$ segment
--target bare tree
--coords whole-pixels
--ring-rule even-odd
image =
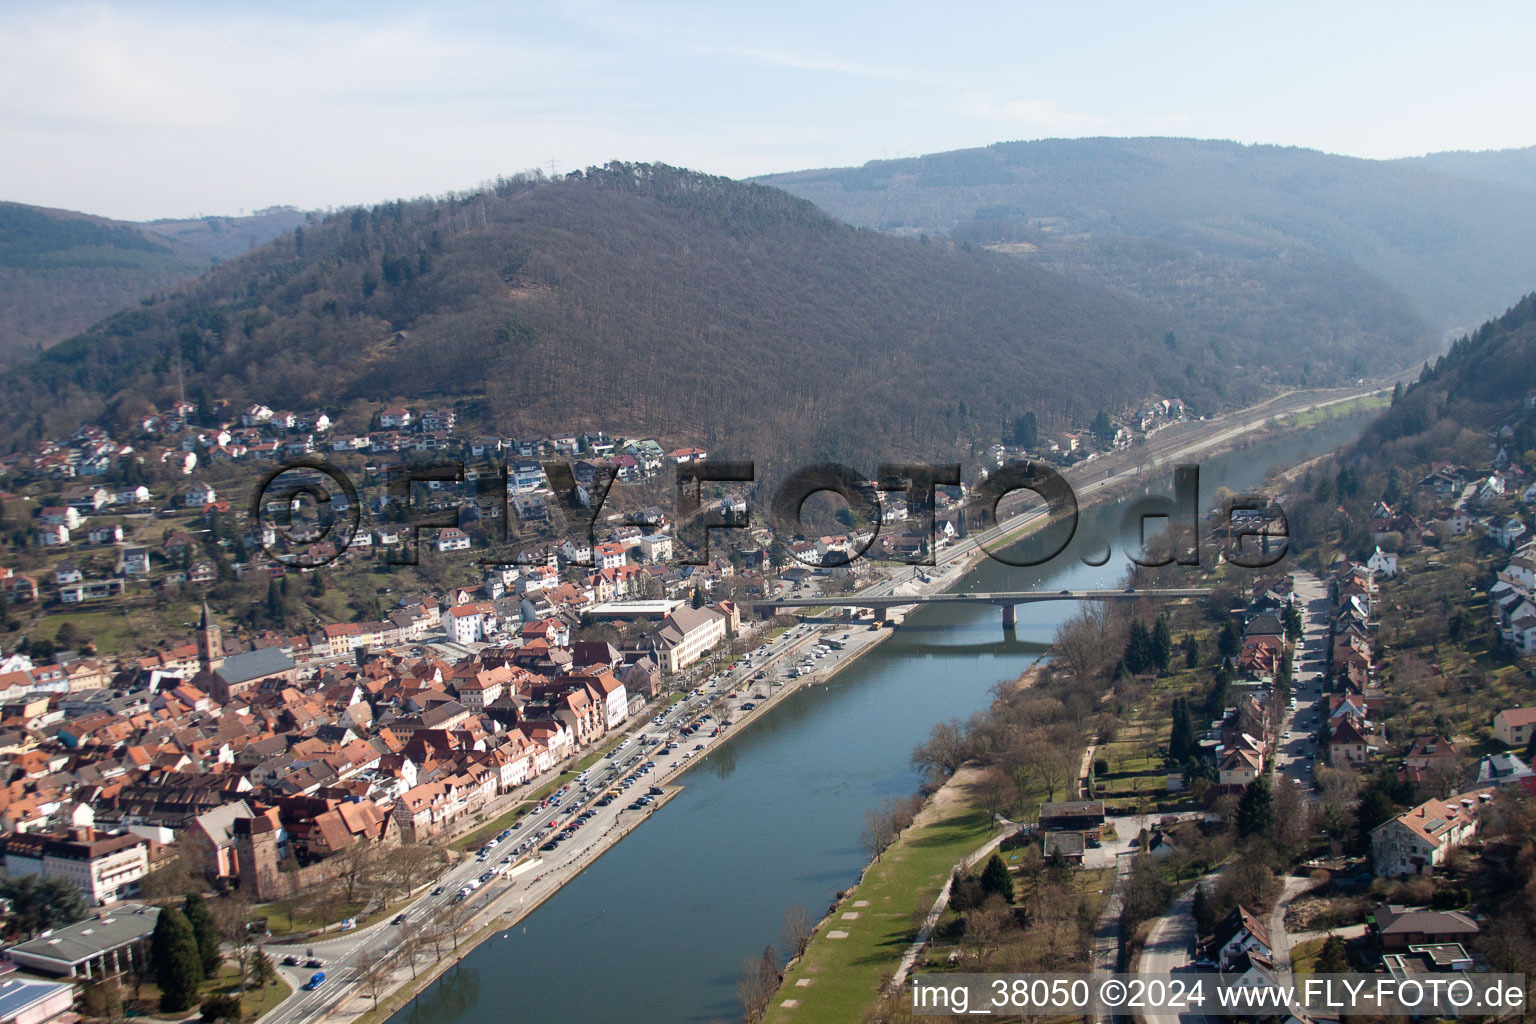
[[[795,903],[786,910],[783,925],[783,938],[786,948],[792,951],[794,956],[803,956],[814,933],[814,927],[811,921],[806,907]]]
[[[420,925],[415,923],[407,923],[404,928],[404,932],[399,948],[399,954],[408,961],[411,971],[412,981],[417,979],[417,968],[416,961],[423,944],[424,936]]]
[[[963,941],[970,949],[979,971],[985,971],[989,960],[997,951],[1005,934],[1013,923],[1012,913],[1001,896],[993,894],[981,906],[965,912]]]
[[[748,1024],[761,1018],[779,985],[779,979],[776,958],[770,945],[760,957],[749,957],[744,960],[741,974],[737,983],[737,992]]]
[[[251,910],[248,898],[238,891],[231,891],[208,904],[221,940],[233,950],[239,968],[242,988],[246,975],[248,962],[254,946],[250,928]]]
[[[440,919],[446,932],[453,938],[453,950],[457,951],[460,936],[470,924],[472,915],[466,903],[452,904],[440,913]]]
[[[864,825],[860,838],[861,849],[873,860],[878,861],[886,848],[890,845],[894,837],[893,827],[889,815],[880,808],[871,808],[865,812]]]
[[[934,724],[927,741],[919,745],[913,752],[911,760],[912,767],[934,782],[942,782],[951,776],[970,757],[970,749],[964,728],[957,718]]]
[[[1011,781],[1008,776],[1000,767],[992,766],[986,770],[978,784],[978,794],[983,805],[987,810],[989,822],[994,821],[1001,815],[1012,787]]]
[[[1081,761],[1079,752],[1074,748],[1068,748],[1055,741],[1044,730],[1038,730],[1031,736],[1025,751],[1033,775],[1046,790],[1047,800],[1054,800],[1058,790],[1066,791],[1068,787],[1077,776]]]
[[[363,883],[378,861],[376,847],[358,839],[337,855],[341,866],[337,876],[345,886],[346,900],[348,904],[355,902],[355,889]]]
[[[394,959],[391,955],[376,958],[362,976],[361,983],[372,999],[373,1009],[377,1010],[379,996],[389,990],[394,967]]]
[[[1117,626],[1104,603],[1090,601],[1081,603],[1077,611],[1057,628],[1053,649],[1075,678],[1084,686],[1094,682],[1105,667],[1113,662],[1123,648],[1123,644],[1116,645]]]

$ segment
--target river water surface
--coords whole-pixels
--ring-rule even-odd
[[[854,883],[866,860],[857,843],[865,810],[887,796],[911,794],[920,783],[908,764],[910,753],[938,720],[967,716],[986,705],[992,684],[1020,675],[1040,654],[1072,604],[1020,605],[1016,636],[1005,640],[999,609],[981,606],[930,606],[911,616],[899,632],[824,685],[798,691],[752,723],[680,780],[684,790],[521,924],[490,939],[390,1020],[389,1024],[683,1024],[740,1019],[734,986],[743,958],[778,942],[785,908],[801,903],[819,918],[837,891]],[[1085,511],[1073,545],[1048,566],[1029,571],[984,560],[954,589],[972,591],[1113,587],[1127,565],[1118,547],[1107,565],[1089,568],[1078,556],[1110,538],[1122,510],[1109,503]],[[1267,467],[1293,464],[1351,441],[1371,417],[1357,414],[1200,462],[1202,504],[1222,485],[1238,492],[1260,488]],[[1171,493],[1171,474],[1154,484]]]

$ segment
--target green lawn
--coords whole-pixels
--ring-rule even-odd
[[[532,809],[535,803],[528,801],[522,801],[504,814],[471,833],[452,842],[450,848],[458,851],[465,852],[504,830]]]
[[[239,993],[240,979],[238,965],[230,958],[222,963],[216,976],[204,982],[196,1004],[183,1015],[197,1020],[197,1006],[206,997],[217,994],[237,994],[241,995],[243,1016],[247,1020],[261,1016],[276,1006],[291,994],[291,987],[280,978],[261,990],[249,989]],[[160,991],[152,982],[145,981],[140,986],[135,997],[131,985],[122,982],[123,995],[128,1008],[136,1013],[158,1015]]]
[[[1334,404],[1279,418],[1278,422],[1289,427],[1303,427],[1373,409],[1383,408],[1390,404],[1390,394],[1373,394],[1348,401]]]
[[[844,1024],[862,1019],[865,1009],[875,1002],[882,979],[892,973],[917,932],[915,907],[928,908],[960,859],[984,843],[990,833],[986,813],[973,809],[957,812],[924,828],[910,830],[869,869],[857,890],[819,929],[806,954],[788,974],[763,1021],[767,1024],[794,1022]],[[797,999],[801,1005],[787,1010],[780,1005],[785,999]],[[829,931],[847,931],[847,939],[829,938]],[[858,913],[858,919],[843,920],[844,913]],[[809,987],[796,986],[800,979],[811,979]],[[867,901],[868,906],[854,907],[856,901]]]
[[[1315,965],[1326,942],[1326,936],[1301,942],[1291,948],[1292,969],[1294,975],[1302,975],[1315,973]]]
[[[267,918],[268,929],[274,937],[278,937],[330,927],[350,917],[355,918],[365,907],[367,901],[359,900],[349,904],[341,904],[334,920],[322,921],[310,907],[288,912],[281,903],[268,904],[257,909],[254,913]]]

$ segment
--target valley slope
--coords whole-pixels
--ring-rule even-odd
[[[473,423],[504,433],[602,428],[698,439],[720,450],[765,460],[960,455],[1022,412],[1035,411],[1045,427],[1086,424],[1100,408],[1116,412],[1154,394],[1182,397],[1201,412],[1247,402],[1280,385],[1337,383],[1422,358],[1433,341],[1423,322],[1401,301],[1343,315],[1325,333],[1212,330],[1176,309],[961,242],[896,238],[848,226],[780,190],[655,165],[613,164],[554,180],[519,178],[471,193],[341,211],[210,270],[206,275],[108,319],[8,375],[1,424],[14,442],[58,434],[99,416],[118,428],[175,397],[180,378],[190,397],[298,408],[387,401],[456,402]]]

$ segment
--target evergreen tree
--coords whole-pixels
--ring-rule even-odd
[[[1107,411],[1100,410],[1092,421],[1091,430],[1101,444],[1108,444],[1113,440],[1115,433],[1115,427]]]
[[[1205,705],[1205,710],[1207,719],[1213,719],[1220,715],[1226,706],[1228,688],[1231,678],[1230,670],[1226,662],[1222,662],[1215,671],[1213,685],[1206,698]]]
[[[1172,710],[1172,728],[1168,748],[1168,756],[1174,763],[1183,764],[1195,751],[1195,738],[1194,727],[1190,717],[1187,700],[1183,698],[1174,698]]]
[[[1012,425],[1011,436],[1012,442],[1015,446],[1026,449],[1033,449],[1038,443],[1038,423],[1036,415],[1032,410],[1015,418]]]
[[[1242,651],[1242,637],[1235,620],[1228,618],[1223,624],[1218,641],[1218,652],[1223,659],[1235,659]]]
[[[1189,669],[1197,668],[1199,655],[1199,642],[1193,634],[1186,634],[1182,642],[1182,647],[1185,658],[1185,666]]]
[[[1304,625],[1302,613],[1295,602],[1287,605],[1283,613],[1283,625],[1286,635],[1294,640],[1301,637]]]
[[[1130,627],[1129,638],[1124,655],[1125,668],[1133,674],[1139,674],[1147,671],[1153,666],[1153,656],[1151,640],[1146,627],[1139,622],[1133,622]]]
[[[1196,884],[1191,913],[1197,925],[1197,935],[1208,935],[1216,923],[1214,909],[1203,885]]]
[[[1237,807],[1237,830],[1241,838],[1264,835],[1274,826],[1275,812],[1272,790],[1267,777],[1261,774],[1255,781],[1249,784]]]
[[[183,913],[172,906],[161,909],[151,940],[150,963],[156,985],[162,990],[160,1009],[167,1013],[179,1013],[194,1005],[203,976],[198,944],[192,927]]]
[[[994,852],[987,861],[980,876],[980,882],[983,892],[989,894],[995,893],[1011,904],[1014,898],[1014,889],[1008,870],[1000,855]]]
[[[1341,936],[1333,935],[1327,938],[1315,966],[1315,973],[1339,974],[1351,973],[1345,940]]]
[[[1391,796],[1380,788],[1374,786],[1362,794],[1357,809],[1357,825],[1362,836],[1368,836],[1371,831],[1397,814],[1397,807]]]
[[[1167,672],[1172,655],[1173,645],[1170,626],[1166,615],[1159,615],[1150,636],[1152,660],[1159,672]]]
[[[252,986],[259,989],[266,987],[274,983],[278,976],[273,963],[271,959],[263,949],[258,948],[252,959],[249,970],[249,981]]]
[[[215,977],[222,959],[218,929],[201,895],[188,893],[184,900],[183,912],[192,928],[197,943],[201,967],[204,977]]]

